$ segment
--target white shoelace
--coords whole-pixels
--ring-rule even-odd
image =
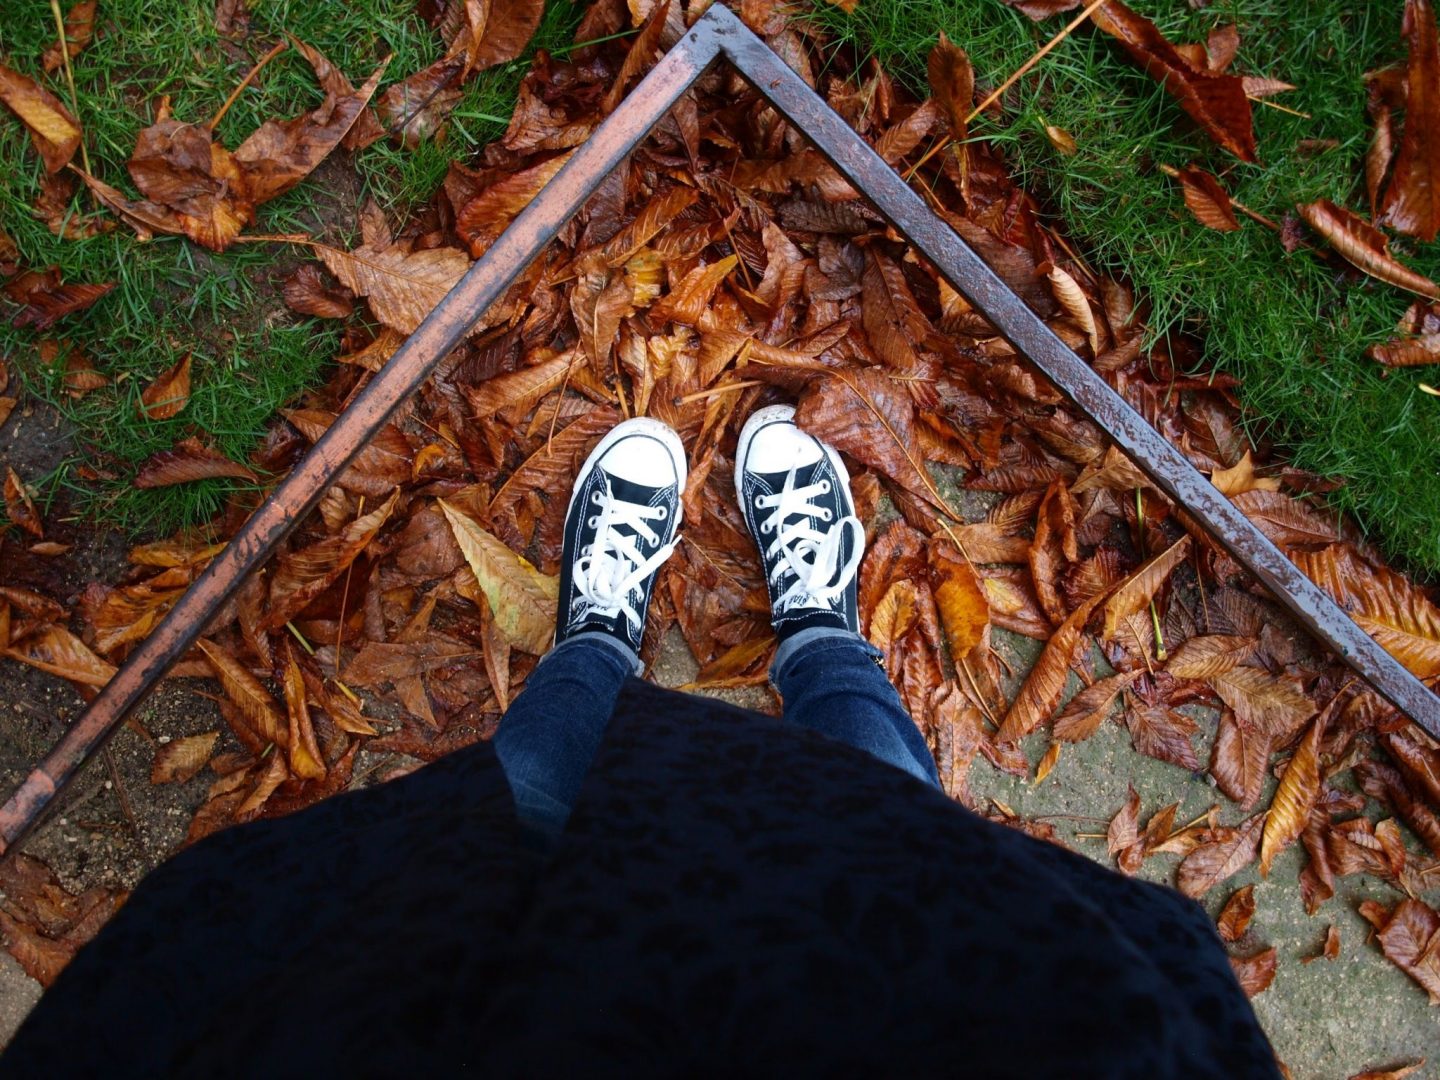
[[[607,477],[604,490],[592,492],[591,503],[599,509],[586,523],[596,530],[593,542],[583,548],[575,566],[574,583],[578,596],[573,617],[578,619],[594,613],[612,618],[621,612],[636,630],[641,630],[642,619],[631,602],[631,593],[673,553],[678,537],[646,558],[639,549],[636,537],[619,532],[619,527],[628,526],[649,544],[657,544],[661,538],[648,522],[663,521],[669,514],[666,506],[644,506],[615,498]]]
[[[795,487],[796,471],[791,469],[780,492],[755,497],[756,509],[774,509],[771,514],[757,520],[761,534],[777,533],[766,553],[767,562],[779,554],[770,578],[777,585],[787,572],[796,579],[776,600],[776,610],[782,612],[798,607],[827,606],[846,589],[855,575],[863,554],[863,526],[857,517],[849,514],[829,528],[833,513],[827,508],[814,505],[811,500],[830,491],[830,480],[824,480],[802,487]],[[847,526],[855,531],[850,554],[842,567],[839,563],[844,533]],[[818,519],[828,527],[823,533],[814,527],[813,519]]]

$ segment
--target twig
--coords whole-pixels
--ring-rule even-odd
[[[135,838],[140,839],[140,831],[121,776],[111,748],[107,745],[103,751],[104,757],[121,810]]]
[[[235,237],[232,243],[249,243],[272,242],[291,243],[315,247],[316,243],[308,234],[296,234],[248,234]]]
[[[345,620],[345,610],[348,599],[348,592],[354,567],[353,559],[346,571],[337,623],[334,666],[334,678],[339,678],[342,655],[341,650]],[[356,520],[363,516],[365,501],[365,497],[362,493],[359,498],[356,511]]]
[[[287,48],[287,43],[282,40],[261,58],[246,75],[222,105],[217,113],[205,126],[207,131],[212,131],[238,98],[243,91],[269,62],[281,52]]]
[[[1311,115],[1302,111],[1291,108],[1269,100],[1265,98],[1247,94],[1247,99],[1253,102],[1308,120],[1314,119]]]
[[[78,99],[69,50],[69,42],[66,35],[63,18],[58,0],[50,0],[50,5],[56,26],[61,57],[73,113],[78,124],[79,114]],[[82,134],[80,145],[82,163],[87,174],[93,174],[86,145]]]
[[[740,380],[692,393],[675,400],[675,404],[678,406],[687,404],[731,391],[767,384],[762,380]]]

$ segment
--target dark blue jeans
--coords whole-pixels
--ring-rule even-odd
[[[624,681],[643,670],[639,660],[623,643],[603,633],[586,633],[567,640],[542,658],[502,720],[493,744],[515,797],[520,820],[535,830],[552,835],[562,829],[601,741]],[[769,676],[784,700],[784,719],[861,750],[938,788],[936,767],[923,738],[876,659],[882,654],[858,636],[843,630],[813,628],[794,635],[779,648]]]

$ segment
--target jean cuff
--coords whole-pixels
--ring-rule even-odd
[[[599,631],[585,631],[568,638],[551,649],[538,663],[543,664],[558,653],[574,646],[582,647],[601,646],[612,652],[624,668],[624,674],[643,675],[644,665],[637,653],[626,644],[610,634]]]
[[[866,656],[873,660],[883,663],[884,654],[854,631],[835,627],[820,626],[803,629],[788,638],[778,647],[769,672],[770,684],[778,690],[778,684],[785,674],[787,666],[801,658],[801,653],[840,647],[859,647]]]

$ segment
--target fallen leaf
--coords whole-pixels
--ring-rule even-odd
[[[176,416],[188,403],[191,387],[190,375],[192,358],[188,352],[181,360],[150,383],[142,393],[139,410],[144,417],[153,420],[165,420]]]
[[[100,298],[115,288],[115,283],[99,284],[63,284],[57,268],[41,271],[27,271],[4,285],[4,291],[21,309],[11,320],[16,327],[32,326],[41,331],[48,329],[62,317],[88,308]]]
[[[382,123],[391,133],[398,134],[405,147],[412,149],[428,138],[439,133],[449,115],[460,102],[463,92],[457,84],[466,66],[464,57],[444,58],[387,88],[378,98],[376,110]]]
[[[432,634],[416,642],[366,642],[343,673],[345,681],[360,686],[371,686],[413,677],[472,659],[480,652],[473,646]]]
[[[1253,885],[1246,885],[1234,893],[1227,901],[1217,917],[1217,929],[1222,940],[1228,943],[1234,943],[1244,935],[1256,910]]]
[[[274,743],[283,749],[288,747],[288,724],[277,708],[273,698],[256,677],[228,650],[214,641],[201,637],[196,643],[214,671],[225,693],[245,722],[246,728],[236,733],[248,740],[256,750],[264,749],[265,744]]]
[[[1198,222],[1208,228],[1223,232],[1236,231],[1241,228],[1233,210],[1229,195],[1213,175],[1195,166],[1188,166],[1173,173],[1181,185],[1183,198],[1187,207]]]
[[[302,780],[322,779],[326,774],[326,767],[317,743],[310,715],[305,682],[290,640],[285,638],[279,652],[279,680],[282,686],[288,721],[288,756],[290,773]]]
[[[1230,877],[1255,859],[1258,852],[1266,814],[1257,814],[1247,819],[1224,836],[1197,846],[1181,863],[1177,871],[1177,888],[1186,895],[1198,899],[1211,888]]]
[[[1436,948],[1437,936],[1440,932],[1440,914],[1419,899],[1407,898],[1401,900],[1393,910],[1385,914],[1383,924],[1377,927],[1377,936],[1386,957],[1407,974],[1425,990],[1432,1005],[1440,1004],[1440,949]]]
[[[1210,678],[1211,685],[1223,701],[1243,720],[1281,742],[1288,741],[1316,711],[1316,704],[1303,693],[1297,681],[1283,676],[1275,676],[1253,667],[1238,666]]]
[[[1047,777],[1058,761],[1064,744],[1060,742],[1053,742],[1041,759],[1036,768],[1035,782],[1037,785]]]
[[[1111,820],[1107,828],[1107,852],[1117,858],[1118,867],[1128,875],[1135,874],[1143,860],[1143,850],[1140,845],[1139,823],[1140,797],[1131,784],[1128,789],[1127,801]]]
[[[1125,620],[1145,608],[1168,577],[1185,558],[1189,549],[1189,536],[1184,536],[1162,553],[1150,559],[1131,575],[1110,597],[1105,606],[1104,637],[1114,640]]]
[[[464,241],[474,257],[480,257],[510,224],[518,213],[526,207],[554,177],[570,158],[571,151],[559,154],[529,168],[508,175],[486,187],[458,211],[455,227],[457,235]]]
[[[1265,819],[1260,860],[1261,877],[1267,876],[1274,857],[1298,837],[1304,829],[1312,807],[1319,795],[1320,783],[1318,748],[1323,729],[1323,717],[1317,717],[1305,738],[1300,742],[1280,778],[1279,785]]]
[[[1230,957],[1231,967],[1247,998],[1252,998],[1267,989],[1272,983],[1276,973],[1278,957],[1277,949],[1271,947],[1246,958]]]
[[[43,540],[44,532],[42,520],[24,483],[12,467],[7,466],[3,492],[6,512],[11,522],[38,538]]]
[[[1308,964],[1319,959],[1323,959],[1332,961],[1338,958],[1340,949],[1340,935],[1337,927],[1332,923],[1327,928],[1320,953],[1315,955],[1302,958],[1302,964]]]
[[[1069,676],[1069,669],[1082,642],[1085,623],[1104,595],[1098,594],[1075,609],[1047,642],[1043,652],[1029,673],[995,736],[996,743],[1013,744],[1048,718],[1058,704]]]
[[[1408,44],[1408,66],[1404,127],[1390,183],[1380,204],[1380,222],[1429,243],[1440,233],[1440,41],[1430,0],[1406,0],[1402,29]]]
[[[94,35],[97,0],[78,0],[70,9],[63,20],[64,34],[64,51],[72,59],[82,51]],[[42,56],[42,67],[47,72],[53,72],[63,67],[64,59],[61,43],[57,41],[46,48]]]
[[[1094,11],[1090,17],[1096,26],[1117,38],[1131,58],[1175,97],[1180,105],[1210,136],[1218,145],[1246,162],[1257,162],[1250,104],[1241,77],[1195,68],[1160,33],[1152,22],[1139,15],[1118,0],[1110,0]]]
[[[335,534],[299,550],[284,552],[279,556],[270,584],[269,603],[265,624],[268,629],[276,631],[298,615],[344,573],[371,542],[392,513],[400,494],[397,489],[380,505],[351,521]]]
[[[338,319],[347,317],[354,311],[353,298],[348,289],[331,284],[321,269],[314,264],[307,263],[300,266],[286,281],[283,287],[282,296],[287,306],[296,312],[321,318]]]
[[[395,246],[379,251],[363,246],[348,252],[317,243],[313,249],[334,275],[355,294],[367,297],[374,315],[381,323],[403,333],[411,333],[469,269],[470,259],[458,249],[445,247],[431,248],[407,253]]]
[[[232,154],[214,139],[213,133],[204,125],[180,122],[163,113],[161,119],[141,131],[127,168],[137,188],[160,212],[148,226],[162,232],[179,232],[205,247],[218,252],[226,250],[247,224],[254,220],[255,201],[250,192],[247,176]]]
[[[117,669],[98,657],[78,638],[62,627],[49,625],[4,650],[3,655],[38,669],[85,686],[102,687],[106,685]]]
[[[28,77],[0,64],[0,101],[12,110],[29,132],[47,172],[56,173],[67,164],[79,148],[82,136],[79,123],[55,96]]]
[[[941,30],[936,46],[931,49],[927,61],[928,81],[932,96],[948,123],[950,138],[961,142],[967,138],[967,118],[973,106],[975,80],[973,68],[965,51],[951,42]]]
[[[1161,704],[1141,703],[1126,711],[1125,720],[1135,749],[1145,755],[1194,772],[1199,770],[1199,762],[1191,739],[1199,728],[1194,720],[1172,708]]]
[[[1052,732],[1054,738],[1072,742],[1079,742],[1090,737],[1110,713],[1113,704],[1124,690],[1140,675],[1139,670],[1110,676],[1096,681],[1075,695],[1055,719]]]
[[[1400,263],[1389,254],[1388,240],[1381,232],[1352,213],[1324,199],[1296,207],[1308,225],[1328,241],[1339,255],[1363,272],[1379,280],[1432,299],[1440,299],[1440,286]]]
[[[470,567],[494,614],[496,623],[512,645],[534,655],[543,655],[553,643],[559,582],[557,578],[542,574],[468,517],[442,499],[438,502]]]
[[[1223,674],[1252,659],[1259,643],[1255,638],[1227,635],[1201,635],[1186,640],[1171,655],[1165,666],[1166,671],[1177,678],[1194,679],[1206,679]]]
[[[1418,1061],[1391,1069],[1375,1070],[1368,1070],[1352,1075],[1348,1080],[1402,1080],[1416,1072],[1425,1065],[1426,1059],[1422,1058]]]
[[[157,750],[152,766],[150,779],[152,784],[182,783],[196,776],[209,760],[219,737],[219,731],[174,739]]]
[[[244,480],[254,483],[258,482],[258,476],[246,466],[203,444],[197,438],[191,437],[177,442],[171,449],[155,453],[141,465],[133,481],[137,488],[154,488],[171,486],[198,480],[224,477]]]

